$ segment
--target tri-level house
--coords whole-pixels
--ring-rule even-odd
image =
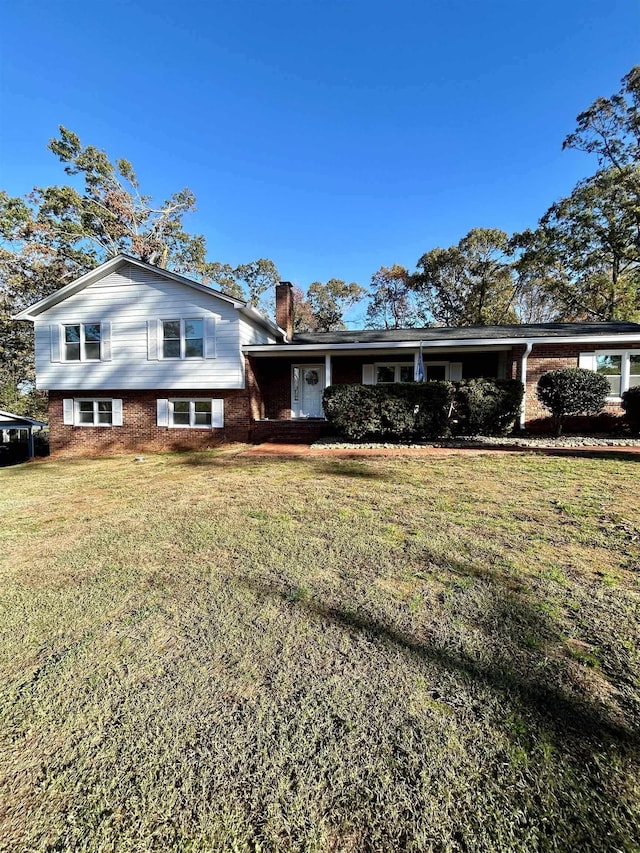
[[[423,353],[425,380],[483,377],[516,378],[525,383],[525,398],[519,426],[528,426],[546,417],[535,396],[535,384],[545,370],[579,365],[606,374],[612,389],[607,409],[614,415],[620,413],[620,395],[626,388],[640,384],[640,325],[631,323],[577,323],[393,330],[369,330],[294,334],[291,284],[282,283],[276,287],[276,324],[248,304],[174,273],[121,254],[18,314],[15,319],[34,321],[37,388],[48,390],[51,452],[72,455],[210,447],[224,440],[241,441],[314,439],[323,426],[322,393],[331,383],[377,383],[413,381],[420,348]]]

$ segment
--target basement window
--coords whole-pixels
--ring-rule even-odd
[[[168,426],[173,427],[209,429],[222,426],[223,410],[223,401],[218,399],[177,399],[168,399]]]
[[[113,426],[113,400],[87,400],[75,400],[75,424],[81,426]]]

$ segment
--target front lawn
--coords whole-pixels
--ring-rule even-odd
[[[0,470],[0,849],[8,851],[449,851],[634,851],[640,834],[640,456],[589,459],[520,453],[349,459],[322,457],[281,460],[216,452],[86,461],[49,461]]]

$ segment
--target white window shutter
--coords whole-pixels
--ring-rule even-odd
[[[578,364],[579,368],[586,369],[594,371],[596,370],[596,354],[593,352],[584,352],[579,354]]]
[[[224,399],[212,399],[212,427],[220,428],[224,426]]]
[[[62,332],[61,327],[57,324],[50,324],[50,330],[51,362],[61,362],[61,336]]]
[[[123,403],[122,399],[112,399],[112,426],[123,426]]]
[[[158,321],[154,320],[147,320],[147,332],[148,360],[158,360],[159,357],[158,352]]]
[[[207,317],[205,320],[205,358],[215,358],[216,354],[215,317]]]
[[[458,382],[462,380],[462,362],[451,362],[449,365],[449,380],[453,382]]]
[[[157,399],[157,425],[165,427],[169,425],[169,403],[168,399]]]
[[[375,365],[371,364],[363,364],[362,369],[362,385],[371,385],[375,384]]]
[[[100,324],[101,330],[101,359],[104,361],[111,361],[111,322],[107,321]]]
[[[74,425],[74,399],[70,398],[64,398],[63,401],[63,424],[68,425]]]

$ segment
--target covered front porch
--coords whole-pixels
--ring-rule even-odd
[[[289,443],[313,441],[327,430],[322,404],[323,390],[333,384],[376,384],[413,381],[419,356],[419,347],[383,349],[356,352],[306,351],[296,348],[297,352],[251,352],[248,356],[248,369],[252,378],[252,406],[253,420],[250,432],[253,441],[284,441]],[[458,381],[463,378],[476,378],[480,377],[503,378],[511,375],[512,363],[510,352],[505,348],[466,350],[423,347],[423,358],[425,381],[442,380]]]

